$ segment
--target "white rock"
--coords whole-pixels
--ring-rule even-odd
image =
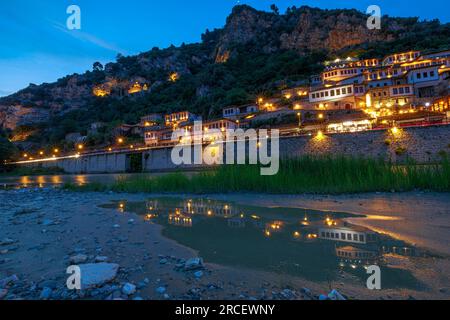
[[[110,282],[116,278],[119,268],[119,264],[98,263],[96,264],[88,264],[80,265],[81,273],[81,286],[83,290],[84,290],[100,286],[109,282]]]

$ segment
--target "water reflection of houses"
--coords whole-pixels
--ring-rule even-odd
[[[227,223],[228,227],[237,229],[241,228],[245,228],[246,226],[246,219],[242,217],[234,217],[227,219]]]
[[[318,231],[318,235],[320,239],[358,244],[362,244],[373,243],[379,240],[378,234],[367,228],[352,225],[352,226],[344,223],[342,226],[337,225],[321,227]]]
[[[184,203],[184,212],[191,214],[196,214],[200,215],[221,217],[225,218],[229,218],[237,215],[238,213],[231,205],[215,202],[200,200],[202,201],[188,201]]]
[[[382,257],[377,247],[375,246],[345,246],[343,247],[336,247],[336,256],[340,259],[339,266],[344,267],[349,266],[355,269],[360,265],[365,266],[377,264],[381,262]]]
[[[191,216],[181,213],[181,211],[177,209],[174,213],[169,213],[168,219],[168,223],[171,225],[183,227],[187,227],[189,228],[193,226],[193,221]]]

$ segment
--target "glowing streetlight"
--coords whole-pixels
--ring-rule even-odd
[[[80,144],[77,146],[78,150],[81,150],[85,147],[81,144]]]
[[[122,144],[124,141],[124,139],[122,138],[118,138],[117,140],[118,144]]]
[[[399,128],[395,126],[395,127],[392,128],[391,131],[394,135],[397,135],[400,131],[400,129]]]
[[[54,151],[54,153],[59,153],[59,149],[55,148]]]

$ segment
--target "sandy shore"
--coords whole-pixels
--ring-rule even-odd
[[[142,194],[130,195],[121,194],[75,193],[49,189],[26,189],[22,190],[0,191],[0,241],[6,238],[15,242],[0,247],[0,280],[15,275],[15,280],[0,289],[0,299],[81,299],[305,299],[329,292],[331,287],[337,289],[348,297],[358,299],[406,299],[412,297],[419,299],[449,299],[448,259],[438,259],[431,264],[418,259],[406,266],[419,279],[430,285],[425,291],[395,290],[370,291],[357,279],[344,272],[339,280],[332,283],[315,283],[291,276],[208,264],[201,277],[196,278],[193,272],[178,271],[176,267],[180,262],[197,256],[196,252],[161,236],[161,226],[149,223],[132,213],[118,214],[117,210],[103,209],[96,206],[114,200],[143,201],[151,196]],[[400,218],[393,221],[367,219],[356,222],[376,227],[386,232],[419,243],[442,253],[448,253],[448,243],[449,209],[450,196],[434,194],[422,194],[382,195],[372,195],[334,197],[243,195],[211,196],[215,198],[263,206],[304,207],[314,209],[352,212]],[[120,270],[115,280],[98,289],[81,292],[68,291],[65,286],[67,277],[66,271],[70,258],[76,255],[86,256],[86,263],[93,262],[97,256],[107,257],[109,262],[119,264]],[[126,282],[137,286],[137,291],[131,295],[125,295],[121,289]],[[305,293],[302,288],[311,289],[311,295]]]

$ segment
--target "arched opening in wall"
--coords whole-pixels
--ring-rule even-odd
[[[352,109],[352,105],[348,103],[346,104],[345,105],[345,109],[348,110]]]

